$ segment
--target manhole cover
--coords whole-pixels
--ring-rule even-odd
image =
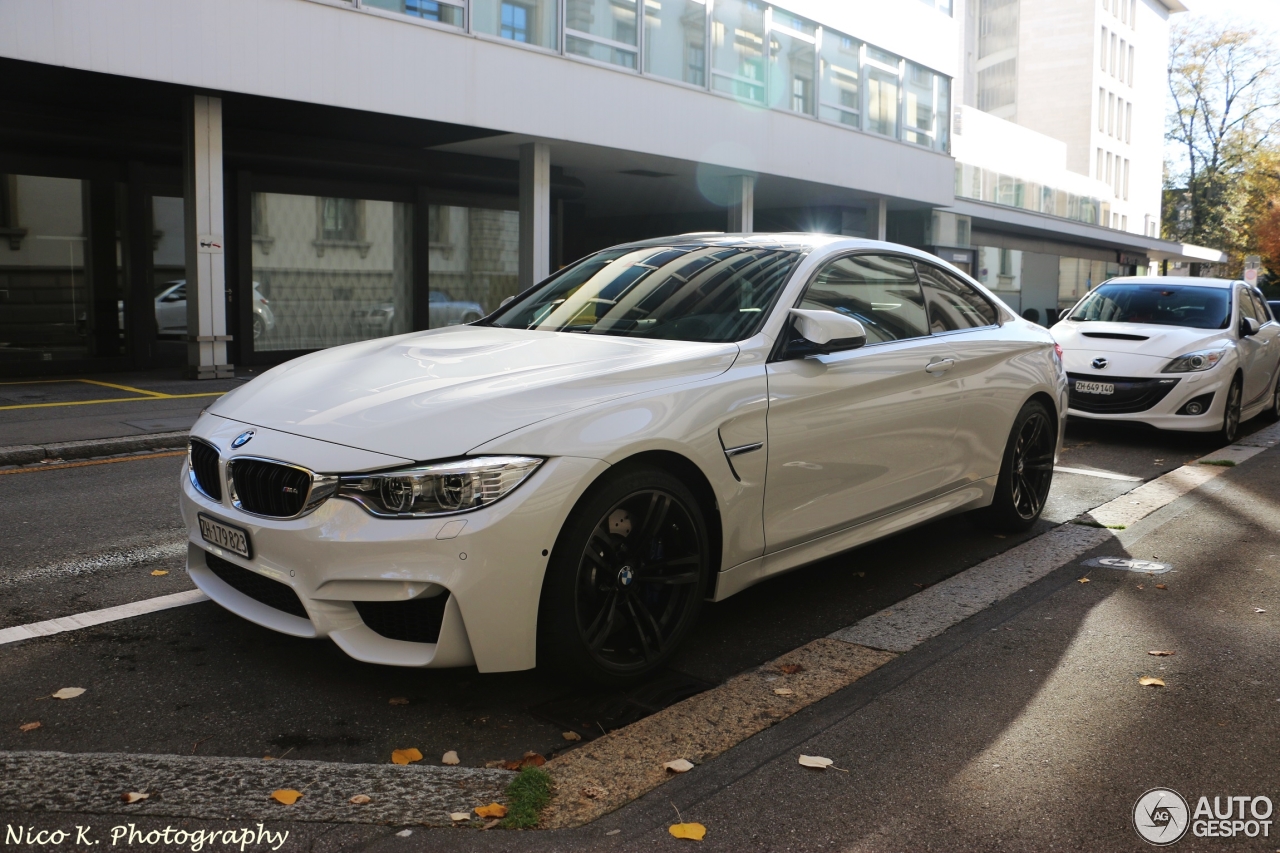
[[[528,708],[532,715],[565,730],[576,731],[587,741],[599,737],[606,732],[621,728],[713,687],[715,684],[678,672],[665,672],[638,686],[625,690],[592,692],[565,696]]]
[[[1085,566],[1105,568],[1137,572],[1149,574],[1160,574],[1169,572],[1173,569],[1172,564],[1132,558],[1106,557],[1088,559],[1081,564]]]

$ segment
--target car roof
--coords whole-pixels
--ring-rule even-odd
[[[909,246],[881,241],[835,234],[808,232],[768,232],[748,233],[693,232],[683,234],[645,239],[616,245],[612,249],[640,249],[653,247],[712,246],[731,248],[766,248],[805,251],[837,245],[841,248],[856,249],[860,248],[884,250],[911,255],[936,262],[941,261],[937,256]]]
[[[1129,276],[1109,279],[1102,284],[1156,284],[1186,286],[1196,286],[1214,288],[1228,288],[1237,283],[1244,283],[1231,279],[1184,276]]]

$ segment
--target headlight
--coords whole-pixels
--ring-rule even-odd
[[[1205,371],[1214,367],[1224,358],[1226,353],[1225,349],[1192,352],[1175,358],[1161,371],[1167,373],[1179,373]]]
[[[542,464],[542,458],[511,456],[468,458],[388,472],[345,476],[341,478],[337,496],[355,500],[367,511],[376,516],[414,518],[467,512],[493,503],[512,491]]]

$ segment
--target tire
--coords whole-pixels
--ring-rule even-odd
[[[710,574],[710,541],[703,512],[695,496],[677,477],[661,469],[645,466],[617,473],[593,487],[575,508],[561,532],[549,562],[540,600],[538,623],[538,664],[575,680],[585,680],[609,687],[631,683],[657,670],[667,662],[695,623]]]
[[[1034,400],[1026,403],[1015,418],[1006,446],[992,504],[974,513],[976,520],[988,529],[1013,533],[1025,531],[1034,525],[1041,515],[1052,481],[1054,456],[1057,444],[1058,423],[1044,404]]]
[[[264,331],[264,323],[262,319],[255,315],[252,319],[252,336],[254,341],[259,340]]]
[[[1273,387],[1273,395],[1270,407],[1262,413],[1265,420],[1274,423],[1280,421],[1280,370],[1277,370],[1277,376],[1276,381]]]
[[[1223,422],[1218,434],[1219,439],[1225,444],[1232,444],[1238,439],[1241,413],[1242,391],[1242,380],[1240,376],[1236,376],[1233,380],[1228,392],[1224,409]]]

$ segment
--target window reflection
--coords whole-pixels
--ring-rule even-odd
[[[552,49],[558,49],[558,9],[556,0],[471,0],[472,28],[477,32],[485,33],[520,42]]]
[[[637,68],[637,22],[636,0],[566,0],[566,52],[630,68]]]
[[[861,108],[859,87],[861,62],[861,43],[849,37],[833,32],[824,32],[821,53],[821,72],[819,96],[820,104],[820,117],[857,128],[861,126]]]
[[[253,193],[251,211],[254,332],[253,347],[255,351],[312,350],[411,330],[412,207],[400,202],[269,193]]]
[[[706,86],[706,0],[645,0],[645,72],[699,86]]]
[[[513,211],[440,205],[429,205],[428,210],[429,258],[429,329],[472,322],[494,311],[503,300],[518,293],[519,214]]]
[[[362,5],[391,11],[459,27],[464,26],[464,11],[461,5],[456,5],[446,0],[363,0]]]
[[[775,108],[814,116],[816,64],[816,24],[774,8],[770,33],[769,67],[770,71],[770,104]]]
[[[897,136],[898,120],[899,80],[898,76],[879,67],[869,65],[867,69],[867,118],[866,129],[887,136]]]
[[[713,7],[713,17],[711,34],[712,50],[712,88],[732,95],[740,100],[763,105],[765,100],[764,37],[764,5],[754,0],[717,0]]]

